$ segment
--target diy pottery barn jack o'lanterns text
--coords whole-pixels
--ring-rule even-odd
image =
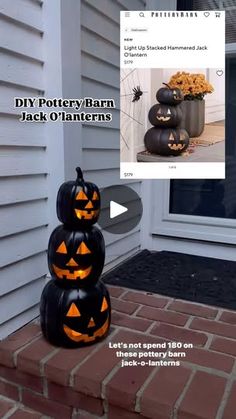
[[[97,221],[100,210],[100,195],[99,190],[95,184],[84,181],[81,169],[77,168],[77,177],[76,181],[65,182],[59,189],[57,200],[57,211],[58,217],[63,223],[53,231],[49,240],[48,251],[48,264],[52,278],[45,287],[42,293],[40,307],[41,325],[44,336],[53,344],[68,347],[84,346],[95,342],[106,336],[109,330],[111,313],[109,294],[105,286],[99,280],[104,265],[105,251],[104,239],[99,229],[92,225]]]
[[[183,95],[180,89],[171,89],[167,84],[165,88],[161,88],[157,91],[156,98],[160,102],[151,107],[148,116],[150,123],[154,126],[148,130],[144,138],[144,142],[148,152],[165,156],[171,155],[176,156],[186,150],[189,144],[189,136],[186,130],[178,128],[181,122],[182,116],[182,111],[179,105],[183,100]]]

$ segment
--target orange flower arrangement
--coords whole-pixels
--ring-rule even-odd
[[[178,72],[172,76],[168,84],[172,88],[177,88],[181,89],[184,95],[184,100],[195,100],[193,99],[203,100],[205,95],[214,91],[213,87],[206,79],[204,74],[199,73],[193,74],[195,73]]]

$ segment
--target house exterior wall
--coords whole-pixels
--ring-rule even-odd
[[[86,124],[34,123],[22,124],[18,121],[20,111],[13,108],[13,100],[14,96],[78,97],[89,96],[114,98],[119,108],[119,10],[145,9],[145,0],[101,0],[97,2],[89,0],[70,0],[70,2],[54,0],[0,0],[0,47],[1,51],[0,66],[0,145],[1,149],[0,162],[0,189],[1,251],[0,294],[1,298],[0,313],[0,340],[38,315],[38,303],[48,270],[46,254],[48,238],[52,230],[58,223],[56,215],[56,196],[59,184],[66,179],[71,179],[76,165],[81,165],[88,180],[95,181],[101,188],[113,184],[121,183],[119,179],[119,110],[114,110],[112,124],[95,126]],[[106,245],[106,270],[140,249],[140,226],[125,235],[116,236],[104,233]],[[129,185],[137,191],[141,192],[141,183],[137,181]]]
[[[44,72],[42,2],[21,0],[15,3],[4,0],[0,0],[0,46],[1,50],[0,65],[0,143],[1,147],[0,168],[0,185],[1,255],[0,290],[1,294],[0,317],[2,323],[0,337],[4,336],[36,316],[38,312],[38,300],[47,270],[46,259],[48,213],[47,208],[48,189],[47,178],[48,169],[47,164],[47,143],[44,124],[38,123],[22,125],[18,122],[19,111],[13,108],[13,102],[14,96],[35,96],[44,94]]]

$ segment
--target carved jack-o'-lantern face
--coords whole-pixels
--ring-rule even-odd
[[[87,267],[83,266],[85,262],[80,262],[80,258],[77,257],[79,256],[70,257],[67,263],[65,259],[66,270],[53,264],[53,269],[56,275],[61,279],[65,278],[71,280],[83,279],[87,278],[90,273],[91,273],[92,267],[91,265]],[[91,252],[83,240],[76,251],[76,255],[87,255],[91,254]],[[68,251],[66,246],[65,241],[61,242],[56,251],[58,253],[62,256],[63,255],[68,255]]]
[[[99,213],[99,209],[98,204],[100,200],[98,193],[95,189],[90,200],[84,191],[85,190],[81,189],[80,190],[76,195],[75,199],[76,203],[76,207],[74,209],[77,218],[81,220],[92,220],[97,218]]]
[[[41,298],[40,307],[40,317],[42,330],[44,335],[51,343],[62,346],[71,347],[83,346],[94,343],[106,336],[109,330],[111,315],[110,298],[107,290],[103,283],[99,281],[92,287],[86,287],[86,289],[66,287],[62,286],[60,282],[55,280],[50,280],[44,288]]]
[[[160,103],[171,105],[177,105],[183,101],[184,100],[184,96],[182,92],[179,88],[171,88],[168,84],[164,83],[163,84],[167,87],[163,87],[158,90],[156,94],[157,101]]]
[[[167,156],[171,155],[176,156],[180,154],[187,149],[189,142],[189,136],[186,130],[177,128],[175,129],[165,129],[153,127],[146,132],[144,139],[145,145],[147,149],[150,153],[162,155]]]
[[[63,325],[63,329],[68,338],[76,342],[86,342],[86,343],[94,341],[95,339],[103,336],[107,333],[109,326],[108,301],[104,295],[100,309],[96,313],[95,309],[93,312],[90,311],[84,315],[74,302],[71,304],[67,312],[65,320]]]
[[[62,223],[73,226],[78,228],[83,227],[88,227],[97,222],[100,210],[100,195],[98,187],[93,183],[84,181],[81,169],[77,167],[77,180],[66,182],[62,184],[58,192],[57,199],[57,216]]]
[[[102,235],[99,230],[95,227],[90,228],[88,231],[74,231],[61,226],[55,229],[50,238],[48,250],[48,263],[51,274],[58,279],[68,281],[79,281],[83,287],[83,282],[92,282],[96,281],[102,271],[104,263],[104,241]]]
[[[171,131],[169,135],[168,147],[173,151],[178,152],[180,152],[187,147],[189,140],[188,136],[185,130],[180,130],[179,135],[178,137],[177,134],[175,138],[175,134],[177,133]]]
[[[182,116],[182,111],[180,107],[178,106],[173,106],[161,104],[157,104],[153,106],[152,106],[150,110],[148,115],[150,123],[155,126],[162,127],[175,127],[180,123]]]

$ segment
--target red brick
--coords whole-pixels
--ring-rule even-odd
[[[35,412],[31,410],[22,409],[18,409],[12,416],[9,417],[12,419],[38,419],[42,418],[42,417],[41,413]]]
[[[0,399],[0,417],[4,418],[2,417],[11,410],[14,406],[15,405],[14,402],[13,402],[9,400],[4,399]]]
[[[112,298],[111,299],[111,303],[112,309],[118,311],[118,312],[122,312],[128,314],[133,314],[135,310],[139,307],[139,304],[127,301],[124,301],[120,299]]]
[[[43,358],[52,352],[55,351],[55,347],[48,343],[44,338],[45,337],[40,336],[39,338],[28,346],[17,355],[17,368],[21,371],[23,371],[33,375],[40,375],[40,365]]]
[[[236,382],[234,382],[231,389],[229,397],[226,404],[225,409],[223,414],[222,419],[235,419],[235,409],[236,391]]]
[[[22,347],[24,345],[28,343],[34,338],[41,333],[41,329],[38,325],[31,323],[7,337],[7,338],[0,342],[0,363],[5,366],[14,367],[13,355],[15,351]]]
[[[17,386],[13,384],[3,380],[0,377],[0,395],[2,395],[11,399],[19,401],[19,391]]]
[[[44,396],[37,394],[25,389],[23,389],[22,396],[22,403],[26,406],[31,408],[44,414],[52,417],[55,419],[70,419],[71,417],[72,412],[72,408],[64,405],[60,403],[47,399]]]
[[[204,346],[208,339],[206,335],[202,333],[192,331],[192,330],[182,328],[167,324],[162,323],[158,323],[160,324],[155,325],[150,332],[152,334],[169,339],[174,341],[178,341],[186,343],[191,343],[196,346]]]
[[[92,415],[87,412],[82,412],[81,410],[75,413],[73,413],[73,419],[98,419],[99,417],[97,416]],[[101,417],[99,418],[103,419],[105,417]]]
[[[182,326],[184,326],[189,318],[189,317],[183,314],[177,313],[170,311],[166,311],[162,309],[160,309],[144,306],[138,311],[136,315],[145,318],[158,321],[172,324]]]
[[[230,373],[232,369],[234,362],[234,358],[230,356],[222,354],[219,354],[211,351],[198,348],[194,348],[190,349],[186,349],[186,358],[182,359],[188,362],[199,365],[204,366],[208,368],[212,368],[218,370],[224,371],[228,373]]]
[[[101,397],[101,384],[104,379],[110,372],[119,361],[119,359],[117,359],[115,351],[110,349],[106,343],[101,348],[88,358],[88,360],[83,363],[76,372],[74,376],[74,388],[78,391],[85,394],[89,395],[93,397]]]
[[[107,287],[109,291],[110,296],[118,298],[119,297],[125,292],[125,289],[118,286],[113,286],[106,284]]]
[[[90,353],[94,351],[94,346],[90,346],[73,350],[69,349],[62,349],[58,352],[52,357],[48,360],[44,367],[44,371],[45,375],[50,381],[55,382],[62,385],[67,385],[69,381],[71,370],[75,367],[87,357]]]
[[[128,411],[121,408],[115,406],[109,405],[108,410],[108,419],[146,419],[144,416],[138,413]],[[157,417],[156,419],[158,419]]]
[[[171,417],[176,402],[183,390],[191,374],[191,370],[181,367],[166,367],[164,368],[160,368],[146,388],[143,393],[141,397],[140,403],[141,409],[141,413],[149,418],[156,419],[158,411],[158,419],[165,419]]]
[[[220,352],[227,354],[232,355],[235,357],[236,357],[236,341],[218,337],[214,337],[212,342],[209,348],[215,351]]]
[[[43,385],[42,378],[33,376],[29,374],[24,373],[15,369],[6,367],[0,366],[0,377],[4,378],[8,381],[10,381],[14,383],[19,384],[30,389],[38,392],[42,392],[43,390]]]
[[[204,331],[206,332],[231,338],[236,339],[236,326],[218,322],[217,321],[195,318],[197,319],[193,319],[192,324],[191,322],[190,328],[193,329]]]
[[[132,330],[133,329],[145,332],[152,323],[152,321],[144,319],[131,317],[122,313],[114,312],[112,314],[112,322],[113,324],[129,328]]]
[[[152,371],[154,367],[144,366],[127,366],[119,369],[111,379],[106,386],[106,397],[109,403],[126,409],[130,411],[135,411],[136,394],[141,387],[144,383]]]
[[[48,396],[50,400],[54,400],[60,402],[65,400],[66,405],[88,411],[89,412],[100,416],[104,413],[102,400],[100,399],[88,396],[73,390],[71,387],[66,387],[51,383],[48,383]]]
[[[197,371],[190,385],[182,402],[178,411],[178,419],[215,419],[223,395],[226,382],[224,378],[217,376],[211,375],[201,371]]]
[[[188,303],[176,300],[168,306],[168,309],[175,311],[192,315],[206,318],[213,319],[216,317],[218,310],[206,306],[193,303]]]
[[[129,291],[129,292],[122,297],[122,299],[127,300],[145,305],[146,305],[158,308],[164,308],[168,301],[170,301],[168,298],[155,296],[156,295],[149,295],[145,293]]]
[[[110,344],[118,343],[119,342],[123,343],[127,345],[130,343],[142,343],[140,344],[149,343],[166,343],[166,339],[159,338],[152,336],[153,337],[145,335],[147,334],[136,332],[134,331],[121,329],[110,341],[111,342]],[[111,349],[115,351],[119,350],[127,349],[127,347],[117,349],[115,348]]]
[[[231,311],[223,311],[223,313],[221,315],[219,320],[223,322],[229,323],[230,324],[236,325],[236,313]]]

